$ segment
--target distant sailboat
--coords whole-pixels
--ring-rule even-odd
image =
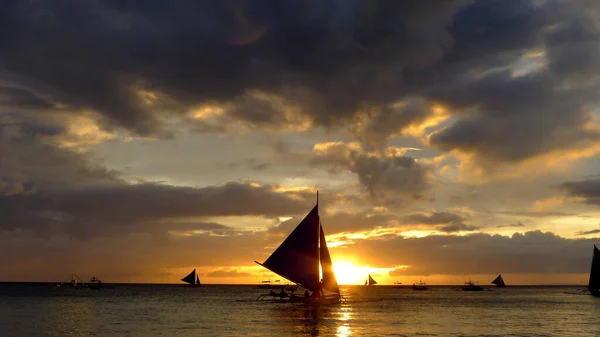
[[[333,270],[332,263],[318,211],[318,191],[317,194],[317,203],[313,208],[292,232],[264,263],[254,262],[285,278],[301,286],[313,294],[303,297],[292,295],[288,297],[291,302],[320,303],[328,303],[339,302],[341,298],[339,287]],[[288,296],[283,290],[279,296],[281,301]],[[320,272],[319,266],[322,270],[322,278],[319,282]],[[262,299],[266,296],[274,296],[270,295],[262,295],[257,299]],[[326,290],[330,294],[325,294]]]
[[[588,289],[591,295],[600,297],[600,251],[594,244],[594,248],[589,280]]]
[[[72,274],[72,278],[70,282],[71,286],[75,288],[78,288],[84,285],[84,284],[73,272]]]
[[[366,281],[365,280],[365,285],[370,285],[368,286],[375,285],[378,283],[370,276],[372,275],[368,274],[368,277]]]
[[[196,269],[194,269],[190,274],[180,280],[187,283],[192,287],[201,285],[200,284],[200,281],[198,276],[196,273]]]
[[[497,285],[499,287],[505,287],[505,283],[503,279],[501,274],[496,277],[491,283]]]

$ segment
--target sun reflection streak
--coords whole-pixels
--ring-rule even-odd
[[[348,321],[352,319],[352,315],[351,308],[343,307],[345,308],[341,308],[342,311],[338,314],[340,315],[339,320],[342,321]]]
[[[341,325],[343,326],[338,326],[336,336],[344,337],[349,336],[352,334],[350,327],[347,325]]]

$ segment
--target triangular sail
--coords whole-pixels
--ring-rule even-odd
[[[180,280],[182,281],[193,285],[195,281],[196,277],[196,269],[194,269],[190,274]]]
[[[590,275],[588,286],[589,290],[594,290],[596,291],[600,289],[600,251],[594,244],[594,250],[592,262],[591,266]]]
[[[339,287],[333,270],[332,263],[327,245],[323,229],[320,225],[320,261],[323,275],[322,282],[322,287],[326,290],[336,293],[340,293]]]
[[[196,284],[199,285],[201,284],[199,278],[198,274],[197,276],[196,274]]]
[[[505,286],[504,280],[503,279],[501,275],[502,274],[498,275],[496,279],[494,279],[491,283],[501,287]]]
[[[378,283],[372,278],[370,274],[368,276],[368,285],[374,285]]]
[[[279,275],[302,286],[310,291],[314,291],[318,289],[319,279],[319,249],[318,242],[320,234],[319,227],[318,203],[307,215],[294,230],[263,264],[261,265]]]

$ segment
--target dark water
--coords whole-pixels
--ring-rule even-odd
[[[433,287],[427,291],[414,291],[408,288],[350,286],[341,288],[349,302],[320,308],[309,308],[299,304],[254,302],[255,298],[265,291],[252,286],[207,285],[197,288],[169,285],[110,285],[98,291],[87,289],[58,288],[52,284],[20,284],[0,283],[0,336],[230,336],[600,336],[600,298],[584,295],[565,294],[576,291],[576,287],[510,287],[479,292],[463,292],[457,287]]]

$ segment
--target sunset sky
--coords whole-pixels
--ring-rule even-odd
[[[0,281],[69,281],[72,271],[86,281],[94,275],[106,282],[177,282],[196,267],[202,283],[256,283],[275,276],[252,261],[264,261],[314,205],[319,189],[321,218],[340,284],[363,283],[369,272],[381,284],[417,282],[421,276],[427,284],[459,284],[470,279],[486,285],[500,272],[508,284],[587,284],[594,243],[600,244],[600,0],[406,0],[402,1],[348,0],[124,1],[120,0],[38,1],[7,0],[0,3],[0,254]]]

